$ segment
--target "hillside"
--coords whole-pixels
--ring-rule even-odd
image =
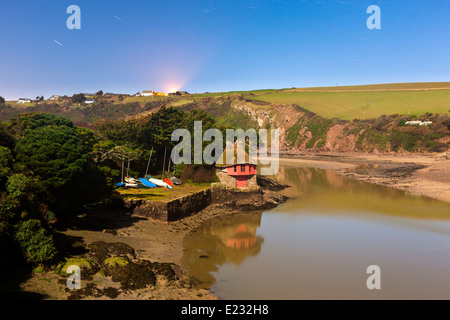
[[[339,118],[345,120],[376,118],[384,114],[400,114],[419,115],[427,112],[438,113],[447,113],[450,108],[450,83],[400,83],[398,84],[386,84],[342,87],[300,88],[273,90],[261,90],[243,93],[247,98],[278,104],[295,104],[324,117],[331,118]]]
[[[397,152],[401,151],[418,152],[442,152],[449,149],[450,137],[450,122],[449,118],[450,100],[450,83],[416,83],[414,84],[390,84],[344,87],[312,88],[294,88],[288,89],[196,94],[164,97],[128,97],[118,100],[110,100],[101,97],[93,105],[73,104],[66,100],[55,103],[41,103],[30,106],[16,106],[7,104],[0,107],[0,120],[5,121],[22,112],[45,112],[69,118],[78,125],[95,129],[97,122],[107,119],[112,120],[121,120],[143,119],[163,106],[175,106],[187,111],[194,109],[204,110],[216,119],[218,125],[228,128],[276,128],[280,129],[281,149],[286,152],[312,151],[355,152]],[[416,126],[404,125],[409,120],[432,121],[430,126]]]

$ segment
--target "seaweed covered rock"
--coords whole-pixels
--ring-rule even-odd
[[[168,281],[173,281],[178,279],[178,277],[173,267],[175,266],[176,268],[176,265],[171,263],[163,263],[155,262],[150,265],[152,269],[155,274],[164,276],[167,280]]]
[[[136,259],[136,254],[134,249],[130,246],[124,243],[108,243],[101,241],[97,241],[88,245],[89,252],[88,255],[90,258],[98,264],[102,264],[106,259],[114,257],[120,257],[125,258],[129,260],[133,260]]]
[[[149,285],[154,286],[156,283],[156,278],[151,268],[151,262],[144,260],[140,260],[138,263],[132,262],[124,258],[118,257],[106,259],[102,265],[102,270],[106,276],[111,276],[113,282],[120,282],[122,290],[132,290],[144,288]]]
[[[58,265],[55,271],[59,274],[63,276],[68,276],[67,269],[71,266],[73,265],[78,266],[83,277],[88,278],[93,275],[97,273],[99,269],[99,266],[91,260],[87,258],[83,257],[72,257],[70,258],[66,258],[66,260]]]

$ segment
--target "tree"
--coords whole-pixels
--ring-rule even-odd
[[[74,94],[71,99],[72,102],[75,103],[83,103],[86,99],[85,95],[81,93],[77,94]]]
[[[152,114],[148,122],[144,125],[140,135],[140,139],[143,143],[145,148],[149,149],[152,147],[162,150],[166,147],[173,147],[176,143],[171,140],[172,133],[177,129],[184,128],[184,125],[186,117],[186,113],[179,108],[173,107],[161,107],[156,113]]]
[[[47,233],[47,232],[42,226],[40,220],[33,220],[26,220],[20,223],[19,227],[15,235],[15,239],[19,244],[27,262],[34,264],[49,262],[56,256],[57,252],[53,242],[53,237]]]
[[[99,91],[95,94],[98,96],[102,96],[104,94],[102,90]]]
[[[1,96],[0,97],[0,104],[1,104],[5,103],[5,99]]]
[[[15,117],[10,119],[11,129],[15,134],[22,136],[25,130],[30,129],[35,129],[41,127],[53,125],[60,126],[64,126],[73,128],[74,126],[71,120],[63,117],[59,117],[51,114],[45,113],[23,113]],[[0,131],[1,133],[1,126]]]
[[[16,172],[22,172],[30,174],[37,178],[39,182],[39,192],[43,202],[48,204],[53,212],[70,212],[75,209],[79,208],[82,196],[85,191],[81,186],[74,187],[71,183],[80,182],[85,176],[88,169],[88,165],[89,155],[82,140],[74,128],[63,126],[52,126],[41,127],[31,130],[25,131],[25,136],[17,141],[15,149],[16,161],[14,168]],[[69,194],[65,192],[72,192]]]

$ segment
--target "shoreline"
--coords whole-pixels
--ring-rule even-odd
[[[440,159],[432,154],[403,154],[399,155],[381,154],[327,153],[319,153],[315,154],[307,154],[295,156],[284,156],[280,157],[280,165],[298,165],[333,171],[345,177],[398,189],[450,203],[450,159]]]
[[[185,237],[203,223],[213,218],[240,212],[213,203],[205,209],[194,215],[172,222],[165,222],[135,215],[129,215],[122,212],[98,212],[79,216],[71,228],[63,232],[65,236],[80,240],[85,244],[89,244],[95,241],[102,241],[110,243],[124,243],[135,249],[137,258],[162,263],[173,263],[179,266],[183,272],[188,272],[182,262],[184,251],[183,241]],[[426,196],[450,203],[450,160],[435,160],[433,155],[380,155],[358,154],[330,154],[304,154],[296,156],[284,156],[280,158],[280,166],[302,166],[333,171],[348,178],[391,187]],[[164,284],[157,288],[139,289],[119,294],[115,300],[142,300],[149,299],[158,300],[173,299],[196,300],[213,300],[219,298],[208,290],[197,288],[185,288]],[[50,299],[66,299],[68,295],[56,284],[58,276],[47,273],[35,274],[21,285],[21,289],[27,292],[44,294]],[[88,300],[109,299],[106,297],[98,297],[88,296]],[[97,281],[108,281],[106,278]]]

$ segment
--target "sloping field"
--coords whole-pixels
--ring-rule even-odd
[[[427,113],[447,113],[450,109],[450,83],[416,83],[412,84],[390,84],[363,86],[289,89],[272,91],[261,93],[253,91],[254,95],[247,98],[264,101],[276,104],[296,104],[319,115],[330,118],[334,117],[346,120],[375,118],[385,114],[402,114],[421,115]]]

